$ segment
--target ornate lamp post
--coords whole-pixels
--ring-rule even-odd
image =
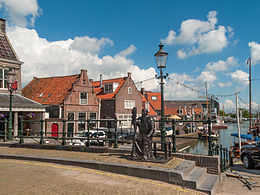
[[[8,89],[10,92],[10,97],[9,112],[8,130],[8,140],[11,140],[12,138],[12,104],[13,90],[17,89],[15,87],[14,89],[12,85],[14,84],[16,75],[14,72],[9,71],[6,75],[7,77]]]
[[[155,59],[157,66],[157,67],[160,71],[160,76],[155,75],[157,79],[160,79],[161,91],[161,126],[161,142],[165,142],[165,131],[164,124],[165,124],[164,117],[165,119],[164,112],[164,84],[163,79],[167,79],[166,78],[168,75],[168,73],[165,74],[167,75],[163,75],[163,68],[166,68],[166,64],[168,53],[163,50],[163,47],[164,45],[160,43],[159,45],[159,49],[156,54],[154,54]]]

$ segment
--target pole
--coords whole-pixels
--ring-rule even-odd
[[[175,125],[175,121],[173,118],[172,123],[172,132],[173,130],[172,137],[172,152],[175,153],[176,151],[176,136]]]
[[[20,139],[19,143],[22,144],[24,143],[23,134],[23,124],[24,122],[22,117],[21,120],[21,124],[20,135]]]
[[[12,138],[12,100],[13,94],[12,93],[13,91],[10,84],[10,90],[9,88],[10,93],[10,97],[9,112],[9,116],[8,131],[8,140],[11,140]]]
[[[209,132],[208,141],[209,147],[208,154],[209,156],[213,156],[212,143],[211,135],[212,125],[211,120],[212,119],[208,118],[208,134]]]
[[[209,116],[209,112],[208,99],[207,85],[207,82],[205,82],[206,94],[206,99],[207,113],[207,119]]]
[[[249,132],[251,132],[251,121],[252,120],[251,116],[252,118],[251,113],[251,57],[249,57],[247,61],[247,64],[249,64]]]
[[[117,135],[117,118],[115,118],[115,129],[114,142],[114,148],[118,148]]]
[[[234,95],[236,95],[236,108],[237,122],[238,133],[239,143],[239,155],[241,155],[241,142],[240,127],[240,122],[239,115],[238,100],[238,92]]]
[[[161,141],[162,143],[165,142],[165,137],[164,122],[164,116],[165,118],[164,113],[164,88],[163,84],[164,86],[163,77],[164,79],[163,74],[162,68],[160,68],[160,74],[161,84],[160,82],[161,88]],[[164,145],[163,147],[163,143],[161,147],[162,147],[163,150]]]

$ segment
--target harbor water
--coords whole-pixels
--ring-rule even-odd
[[[236,137],[231,136],[231,133],[238,133],[237,124],[238,123],[225,123],[229,126],[228,127],[227,129],[222,129],[218,130],[219,132],[219,139],[213,142],[220,144],[224,147],[231,148],[229,147],[235,143],[233,142],[238,142],[238,138]],[[197,140],[187,145],[190,146],[190,147],[183,151],[184,153],[203,154],[207,154],[208,152],[208,141],[206,140]],[[243,134],[247,134],[247,130],[249,129],[249,122],[247,121],[243,121],[240,126],[241,132]]]

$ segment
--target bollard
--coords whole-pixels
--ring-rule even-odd
[[[41,120],[40,123],[41,121],[41,125],[40,138],[40,144],[43,144],[44,143],[43,136],[44,132],[43,131],[43,122],[45,121]]]
[[[8,141],[7,140],[7,124],[8,122],[6,118],[5,117],[4,130],[4,142]]]
[[[22,117],[21,119],[21,123],[20,136],[19,134],[20,139],[19,144],[23,144],[24,143],[23,134],[23,124],[24,122]]]
[[[88,140],[87,139],[88,143],[88,147],[90,147],[90,121],[88,118],[87,123],[88,136],[87,138]]]
[[[211,120],[209,117],[208,122],[208,134],[209,132],[208,140],[209,150],[208,151],[208,155],[210,156],[214,155],[212,153],[212,146],[211,142],[212,144],[211,133]]]
[[[117,118],[115,118],[115,131],[114,144],[114,148],[118,148],[117,137]]]
[[[220,164],[221,172],[225,171],[224,170],[223,163],[223,149],[221,143],[220,145]]]
[[[64,146],[66,143],[66,138],[65,140],[66,134],[65,132],[66,120],[63,120],[63,125],[62,138],[62,145]]]
[[[172,123],[172,131],[173,129],[172,138],[172,152],[174,152],[175,154],[176,150],[176,138],[175,125],[175,121],[173,118]]]

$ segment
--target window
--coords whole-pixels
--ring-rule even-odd
[[[133,109],[131,108],[135,107],[135,101],[133,100],[124,100],[124,108],[127,109]]]
[[[132,94],[132,88],[130,87],[128,87],[128,94]]]
[[[80,104],[87,104],[87,93],[85,92],[81,92],[80,95]]]
[[[157,100],[157,96],[152,96],[151,99],[155,101]]]
[[[79,115],[78,120],[79,118],[78,127],[78,131],[82,131],[85,130],[85,123],[86,117],[86,113],[79,113]]]
[[[73,121],[74,119],[74,113],[68,113],[68,121]]]
[[[147,109],[149,113],[149,102],[146,102],[145,105],[145,109]]]
[[[7,90],[8,87],[7,78],[6,74],[7,75],[8,70],[6,69],[0,68],[0,88],[6,88]]]
[[[181,109],[179,109],[178,112],[179,114],[183,114],[183,110]]]
[[[122,120],[126,120],[124,121],[120,121],[119,126],[122,127],[126,127],[127,125],[127,127],[131,126],[132,115],[120,114],[122,115],[117,115],[118,119]]]
[[[113,92],[113,84],[112,83],[110,84],[105,84],[104,89],[105,94],[106,93],[110,93]]]
[[[89,115],[89,119],[96,119],[97,117],[97,115],[96,117],[97,113],[90,113]],[[90,127],[96,127],[96,121],[90,121]]]

